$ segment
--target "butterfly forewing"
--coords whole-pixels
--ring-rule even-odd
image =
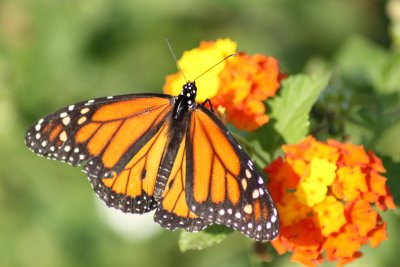
[[[221,122],[209,111],[200,105],[193,113],[190,129],[190,133],[186,143],[188,148],[186,151],[187,159],[186,197],[189,208],[196,214],[204,219],[231,227],[256,240],[265,241],[274,239],[279,234],[279,225],[277,211],[262,178],[253,163]]]
[[[152,195],[158,170],[157,159],[160,160],[165,148],[169,127],[169,116],[172,106],[170,97],[166,95],[159,95],[148,94],[144,95],[130,95],[95,99],[71,105],[41,119],[28,131],[25,140],[30,149],[42,156],[67,162],[75,166],[86,163],[84,170],[88,175],[95,191],[106,204],[127,212],[138,213],[143,213],[155,208],[157,204]]]
[[[142,134],[160,123],[172,107],[169,96],[147,94],[145,95],[129,95],[110,98],[100,98],[78,103],[64,108],[39,120],[36,124],[29,129],[26,135],[25,142],[32,151],[41,156],[67,162],[72,165],[77,166],[84,162],[88,161],[84,169],[91,176],[96,177],[111,176],[111,171],[117,166],[121,172],[124,164],[117,165],[134,143],[138,141]]]

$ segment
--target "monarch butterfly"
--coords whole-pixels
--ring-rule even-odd
[[[74,166],[82,165],[95,192],[107,205],[128,213],[144,213],[156,209],[154,220],[163,227],[172,230],[183,228],[190,232],[199,231],[212,224],[222,224],[237,230],[256,241],[268,241],[273,239],[279,234],[279,222],[277,210],[260,174],[253,162],[219,119],[203,105],[197,104],[195,100],[197,90],[195,82],[187,81],[178,97],[162,94],[134,94],[94,99],[67,106],[39,120],[27,131],[25,142],[32,151],[41,156],[66,162]]]

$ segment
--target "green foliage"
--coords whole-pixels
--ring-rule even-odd
[[[400,70],[400,53],[387,50],[377,45],[362,37],[353,37],[346,42],[338,53],[337,60],[339,67],[344,79],[348,82],[359,87],[370,87],[370,89],[379,94],[383,94],[400,93],[400,76],[398,75]]]
[[[329,75],[321,76],[294,75],[286,79],[282,82],[281,95],[274,98],[270,104],[272,109],[271,116],[275,121],[274,127],[279,135],[283,138],[284,142],[290,144],[295,143],[306,137],[309,132],[309,115],[312,107],[318,98],[323,89],[327,86],[329,79]]]
[[[189,233],[185,231],[181,231],[179,242],[179,247],[182,252],[185,252],[191,250],[201,250],[213,246],[222,242],[229,234],[233,232],[233,230],[229,228],[222,226],[217,225],[213,225],[200,232],[196,233]]]
[[[392,159],[384,157],[386,158],[382,158],[382,161],[385,168],[387,172],[385,175],[387,178],[387,185],[390,190],[391,193],[393,194],[394,200],[397,206],[400,206],[400,178],[399,180],[400,172],[400,166],[399,162],[394,162]]]
[[[355,143],[362,143],[368,148],[374,150],[382,155],[391,157],[395,161],[400,161],[400,149],[398,139],[400,135],[400,56],[399,52],[386,50],[364,38],[358,37],[354,37],[345,43],[338,54],[336,61],[339,70],[336,74],[336,78],[341,81],[340,87],[347,89],[348,99],[346,103],[349,107],[346,113],[343,117],[338,119],[342,121],[345,126],[345,135],[349,137]],[[344,103],[336,103],[340,106]],[[344,93],[343,89],[340,93]]]
[[[271,100],[267,100],[267,110],[270,110],[270,122],[254,132],[246,135],[252,146],[244,145],[248,152],[257,163],[265,163],[260,167],[266,167],[266,162],[270,162],[280,154],[281,150],[281,145],[287,143],[293,143],[297,142],[303,138],[309,133],[310,119],[310,112],[321,93],[326,87],[331,76],[327,74],[315,75],[300,74],[296,75],[291,75],[283,81],[278,95]],[[260,160],[260,155],[263,155],[264,160]],[[257,153],[252,153],[253,149]]]
[[[398,169],[400,158],[400,66],[400,52],[387,50],[365,38],[358,36],[350,39],[344,43],[337,55],[334,64],[336,71],[334,79],[339,82],[332,85],[333,90],[337,95],[341,95],[333,105],[342,112],[337,112],[334,121],[343,124],[344,136],[352,142],[357,144],[361,144],[381,156],[385,156],[383,162],[387,170],[388,185],[398,206],[400,204],[399,175]],[[320,106],[328,106],[327,99],[321,101]],[[347,108],[342,108],[344,104]]]

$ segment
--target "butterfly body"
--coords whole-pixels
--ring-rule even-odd
[[[181,94],[175,97],[161,94],[138,94],[95,99],[71,105],[41,119],[28,130],[25,141],[29,148],[39,155],[63,161],[75,166],[85,164],[84,169],[96,194],[109,206],[131,213],[144,213],[156,209],[154,220],[163,227],[172,230],[182,228],[188,231],[199,231],[214,223],[221,224],[231,227],[256,240],[265,241],[274,239],[279,234],[279,222],[276,208],[260,174],[248,156],[222,123],[211,111],[195,102],[197,90],[195,83],[187,82],[183,87]]]

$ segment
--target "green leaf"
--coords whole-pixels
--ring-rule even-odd
[[[396,93],[400,92],[400,53],[396,53],[396,54],[390,56],[386,64],[382,70],[382,73],[380,82],[377,89],[382,93],[388,94],[392,93]]]
[[[264,157],[259,160],[257,158],[251,157],[259,166],[264,167],[272,162],[276,158],[281,155],[281,148],[283,141],[279,133],[277,133],[274,127],[276,121],[272,118],[269,123],[253,132],[249,133],[248,136],[249,142],[252,144],[258,144],[261,151],[258,153]]]
[[[182,231],[180,236],[179,243],[179,247],[181,252],[185,252],[191,250],[201,250],[213,246],[222,242],[229,234],[233,232],[233,230],[224,226],[218,225],[212,225],[203,231],[196,233],[189,233],[185,231]]]
[[[315,76],[301,74],[292,76],[284,80],[282,84],[281,95],[274,98],[270,103],[272,110],[271,116],[275,121],[274,127],[276,131],[283,139],[287,143],[295,143],[306,137],[309,131],[309,114],[313,105],[314,105],[323,89],[327,86],[330,76],[331,75]]]
[[[382,132],[377,139],[374,147],[376,151],[385,156],[389,156],[390,157],[394,160],[396,161],[400,161],[400,144],[398,140],[399,140],[400,132],[400,121],[394,123],[390,126],[387,126]]]
[[[385,50],[367,39],[359,36],[354,36],[346,41],[338,53],[337,60],[341,71],[346,79],[347,79],[356,85],[374,85],[375,88],[380,83],[382,70],[387,60],[387,54]]]
[[[383,175],[387,177],[387,185],[394,198],[394,200],[395,204],[396,204],[398,208],[400,204],[400,178],[399,180],[400,166],[399,161],[393,161],[391,158],[385,157],[382,158],[383,165],[387,171],[385,175]]]
[[[400,92],[400,53],[395,53],[385,50],[380,46],[372,42],[365,38],[357,36],[349,39],[342,47],[337,57],[337,61],[339,65],[344,77],[353,84],[360,86],[371,86],[378,93],[385,94],[396,93]]]

